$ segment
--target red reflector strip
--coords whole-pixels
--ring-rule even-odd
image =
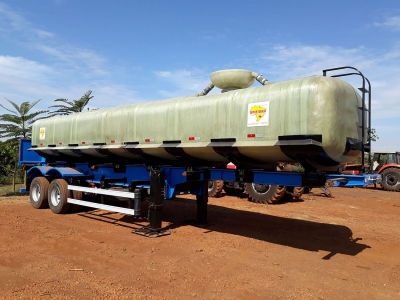
[[[154,139],[150,138],[149,138],[145,139],[146,144],[147,143],[150,142],[154,142]]]
[[[115,143],[115,140],[111,140],[111,143]]]
[[[80,143],[85,144],[87,143],[83,141],[83,142]]]
[[[195,138],[193,137],[189,137],[189,140],[193,141]]]
[[[197,137],[191,137],[187,138],[191,141],[197,140],[195,141],[200,140],[200,137],[196,136]]]
[[[59,145],[63,145],[63,142],[59,142]]]
[[[40,146],[43,146],[42,142],[41,144],[40,142]]]
[[[263,136],[263,134],[258,133],[256,134],[247,134],[247,137],[250,138],[262,138]]]

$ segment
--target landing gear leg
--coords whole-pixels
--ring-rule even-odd
[[[133,230],[133,233],[149,237],[158,237],[170,234],[170,231],[162,229],[162,209],[164,201],[164,184],[163,171],[157,170],[150,170],[150,188],[149,221],[150,223],[148,227]]]
[[[196,183],[195,188],[193,193],[196,193],[196,202],[197,210],[196,219],[191,219],[183,221],[183,223],[195,226],[201,227],[205,227],[210,225],[207,220],[208,200],[208,183],[209,182],[206,181],[202,182]]]
[[[208,192],[208,184],[209,183],[206,182],[202,183],[201,192],[203,192],[199,195],[196,195],[197,211],[197,220],[196,225],[201,226],[207,226],[208,224],[207,220]]]

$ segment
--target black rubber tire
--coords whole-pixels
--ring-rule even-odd
[[[208,181],[208,196],[211,197],[218,198],[216,197],[221,197],[223,188],[223,181],[221,180],[217,180],[213,181]]]
[[[265,204],[274,204],[279,203],[282,198],[285,194],[286,187],[282,186],[272,185],[266,185],[260,184],[246,183],[245,186],[249,197],[249,201]]]
[[[49,207],[48,202],[48,197],[49,181],[44,177],[35,177],[32,181],[30,185],[30,193],[29,191],[30,198],[30,202],[33,207],[37,209],[42,209],[47,208]]]
[[[287,201],[299,201],[305,190],[305,188],[301,187],[286,187],[286,194],[284,197],[286,202]]]
[[[224,190],[226,195],[230,196],[234,196],[239,197],[243,194],[243,189],[239,188],[235,188],[227,185],[225,182],[223,188]]]
[[[67,202],[67,199],[70,192],[68,189],[68,183],[63,179],[54,179],[50,184],[48,192],[48,200],[49,206],[53,213],[58,214],[66,213],[69,209],[71,205]]]
[[[400,191],[400,169],[398,168],[388,168],[381,172],[382,178],[381,185],[385,191]]]

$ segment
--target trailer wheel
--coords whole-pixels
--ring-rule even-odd
[[[273,185],[246,183],[246,190],[249,196],[249,201],[266,204],[274,204],[278,203],[285,194],[286,187],[282,186]]]
[[[37,209],[49,208],[48,201],[48,194],[49,184],[48,180],[44,177],[35,177],[32,181],[30,185],[30,202],[33,207]]]
[[[64,213],[68,211],[70,207],[70,204],[66,202],[69,194],[68,185],[68,183],[63,179],[56,179],[51,182],[51,183],[49,187],[48,196],[48,201],[50,208],[51,209],[53,213],[58,214]]]
[[[223,181],[221,180],[216,180],[214,181],[208,181],[208,196],[211,197],[220,197],[222,193],[223,187]]]
[[[387,168],[381,173],[382,177],[382,179],[381,184],[384,190],[389,191],[400,191],[400,169],[396,168]]]

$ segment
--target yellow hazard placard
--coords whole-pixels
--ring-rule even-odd
[[[266,102],[249,103],[248,106],[247,127],[264,126],[268,126],[269,124],[269,101],[264,101]]]
[[[45,140],[45,127],[41,127],[43,128],[40,128],[39,135],[39,139],[41,140]]]

